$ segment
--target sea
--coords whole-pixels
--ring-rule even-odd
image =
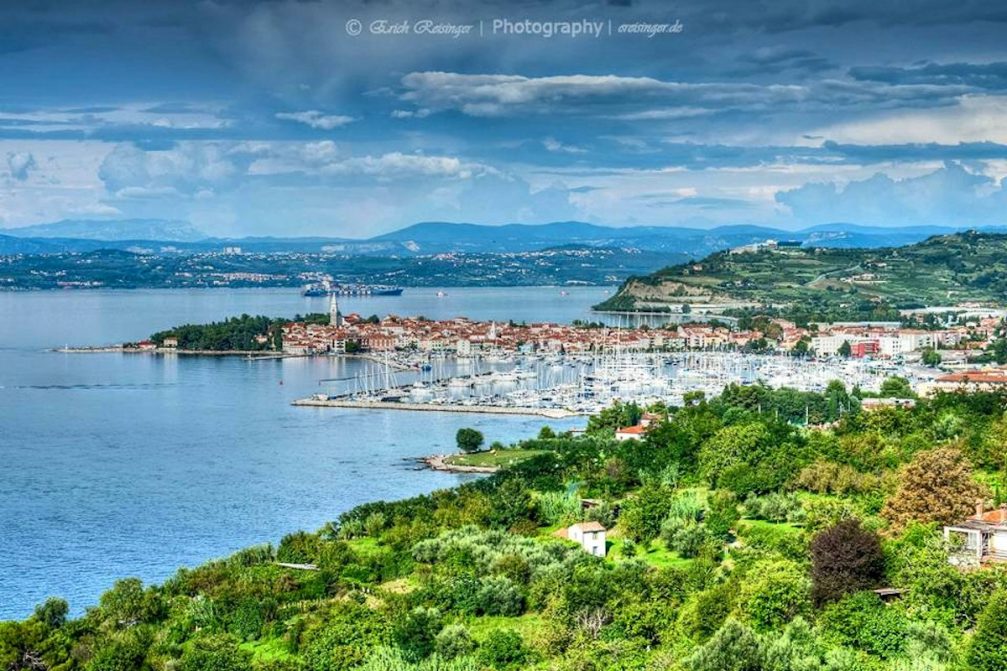
[[[290,401],[325,390],[329,380],[354,377],[369,362],[335,357],[253,360],[237,357],[194,357],[112,353],[61,353],[55,348],[134,341],[178,324],[208,322],[242,314],[282,317],[328,311],[326,298],[303,298],[296,289],[113,290],[0,293],[0,544],[0,620],[23,618],[50,595],[67,599],[74,614],[84,613],[117,578],[136,576],[146,583],[160,583],[181,567],[194,566],[251,545],[278,541],[286,534],[300,529],[316,530],[358,504],[379,499],[398,499],[457,485],[472,477],[421,469],[416,459],[430,454],[454,451],[454,432],[465,425],[481,430],[488,441],[513,441],[534,435],[545,424],[564,429],[583,425],[584,419],[550,420],[532,417],[294,407]],[[612,287],[525,287],[517,288],[407,288],[400,297],[341,297],[343,313],[417,315],[435,318],[463,316],[478,320],[567,322],[593,319],[590,307],[612,293]]]

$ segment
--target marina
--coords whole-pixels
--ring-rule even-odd
[[[706,352],[648,353],[615,351],[597,355],[529,354],[490,354],[483,357],[425,356],[414,353],[387,354],[383,362],[372,359],[369,367],[352,377],[318,382],[327,390],[295,401],[293,405],[327,407],[499,414],[521,414],[556,417],[592,414],[616,402],[634,402],[641,405],[663,403],[672,406],[684,406],[686,395],[699,391],[709,398],[718,395],[727,385],[761,383],[773,388],[790,388],[804,392],[823,391],[833,380],[840,380],[848,387],[876,393],[886,378],[897,375],[907,378],[914,387],[925,385],[936,377],[933,369],[890,360],[832,358],[812,359],[775,354],[753,354],[714,351]]]

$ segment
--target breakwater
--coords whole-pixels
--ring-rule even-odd
[[[311,397],[293,401],[292,405],[301,406],[370,409],[439,412],[539,416],[554,419],[570,418],[582,414],[559,408],[538,408],[483,405],[440,404],[407,402],[342,399],[327,399]]]

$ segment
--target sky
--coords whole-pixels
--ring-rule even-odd
[[[424,220],[497,224],[577,220],[609,225],[712,226],[756,223],[794,229],[835,221],[877,226],[1007,224],[1007,4],[987,1],[804,0],[544,2],[381,1],[302,2],[37,0],[0,6],[0,229],[65,219],[155,218],[186,221],[211,235],[372,236]]]

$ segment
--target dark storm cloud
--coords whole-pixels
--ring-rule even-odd
[[[925,143],[890,145],[861,145],[841,144],[826,140],[822,147],[828,153],[843,157],[848,160],[868,163],[888,161],[968,160],[993,159],[1007,159],[1007,145],[991,142],[971,142],[952,145],[944,145],[936,143]]]
[[[863,66],[850,68],[849,75],[858,80],[883,82],[895,85],[913,84],[966,86],[979,89],[998,90],[1007,89],[1007,61],[981,64],[963,63],[950,63],[944,64],[932,63],[911,67],[873,66]]]

